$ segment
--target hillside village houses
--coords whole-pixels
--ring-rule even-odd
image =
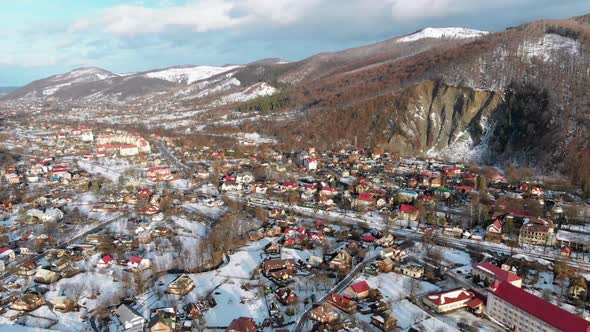
[[[44,189],[45,193],[27,202],[13,198],[16,211],[4,200],[0,208],[2,234],[8,238],[0,247],[0,259],[6,263],[30,260],[13,271],[16,278],[33,279],[37,286],[57,287],[50,295],[26,296],[27,286],[15,292],[22,309],[56,304],[70,311],[72,294],[61,294],[61,285],[70,283],[75,272],[85,278],[117,276],[119,285],[127,279],[139,280],[126,300],[112,305],[112,315],[119,328],[172,330],[199,324],[198,318],[206,316],[208,323],[230,331],[255,330],[267,325],[276,330],[283,324],[296,321],[304,303],[315,304],[341,278],[355,271],[347,284],[310,310],[308,327],[318,324],[334,329],[350,323],[349,315],[361,316],[364,323],[386,332],[405,319],[399,308],[388,303],[392,289],[407,290],[405,281],[418,284],[415,296],[404,294],[399,306],[415,305],[405,297],[423,302],[416,310],[451,315],[459,309],[479,315],[489,309],[489,296],[478,294],[481,288],[501,281],[531,291],[529,270],[546,277],[552,271],[530,266],[509,271],[496,267],[507,260],[491,250],[485,253],[477,244],[505,243],[519,238],[514,249],[542,247],[550,254],[569,251],[568,261],[583,253],[587,244],[576,228],[558,227],[558,216],[539,202],[552,194],[549,190],[527,190],[489,174],[485,196],[478,186],[478,170],[456,163],[394,158],[384,151],[365,149],[284,153],[262,150],[240,154],[220,147],[186,150],[166,141],[173,154],[192,168],[183,175],[171,161],[156,153],[141,157],[140,143],[129,133],[93,130],[93,141],[79,138],[87,131],[64,133],[56,153],[34,153],[39,156],[3,168],[2,184],[8,184],[5,174],[15,174],[24,186]],[[226,233],[243,231],[227,253],[219,264],[220,275],[244,274],[230,284],[213,277],[212,285],[200,283],[198,258],[188,256],[202,248],[180,251],[181,245],[208,237],[212,228],[232,212],[240,226]],[[43,225],[82,233],[119,212],[126,215],[127,221],[100,228],[76,240],[60,257],[36,259],[36,252],[46,253],[60,243]],[[466,245],[449,255],[441,240],[432,245],[443,253],[442,262],[427,256],[421,240],[407,239],[404,234],[428,234]],[[143,308],[137,300],[152,290],[184,303],[174,312],[151,313],[157,296]],[[563,301],[571,305],[573,298],[585,299],[586,280],[572,277],[564,281]],[[461,271],[472,288],[448,289],[450,273],[445,273],[445,266]],[[262,309],[245,318],[242,311],[225,320],[209,311],[248,307],[250,303]],[[88,166],[95,164],[133,174],[123,186],[115,178],[115,172]],[[226,303],[231,287],[238,287],[247,303]],[[515,208],[518,198],[506,203],[508,193],[525,196],[528,206]],[[470,213],[470,205],[475,195],[480,195],[482,214]],[[184,178],[194,186],[181,187],[171,180]],[[105,145],[103,158],[92,152],[100,143]],[[31,186],[28,176],[38,176],[37,182]],[[559,292],[549,281],[544,287]],[[315,285],[316,275],[326,276]],[[380,288],[378,281],[391,284]],[[210,291],[219,285],[219,294]],[[459,262],[444,261],[460,257]],[[307,285],[313,292],[297,285]]]

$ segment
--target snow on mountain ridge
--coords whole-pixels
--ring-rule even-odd
[[[156,78],[165,80],[176,83],[180,83],[184,82],[188,84],[220,74],[243,66],[227,66],[223,67],[207,66],[196,66],[194,67],[181,67],[171,68],[149,72],[144,75],[150,78]]]
[[[269,96],[275,94],[278,90],[265,82],[261,82],[248,87],[241,91],[229,94],[219,99],[214,101],[210,106],[214,107],[232,103],[249,101],[258,97]]]
[[[109,72],[100,68],[94,67],[82,67],[63,74],[57,75],[51,78],[50,81],[55,82],[60,82],[68,80],[72,82],[69,83],[84,82],[97,80],[101,80],[119,76]]]
[[[558,60],[553,56],[559,53],[563,53],[571,56],[580,57],[582,54],[580,42],[574,39],[551,33],[546,33],[543,38],[535,41],[527,41],[520,45],[518,49],[518,54],[529,59],[536,57],[541,58],[544,62],[548,62],[552,60]]]
[[[465,28],[457,27],[436,28],[428,27],[417,32],[398,39],[398,42],[411,42],[427,38],[447,38],[456,39],[473,38],[482,36],[487,34],[490,32],[484,31]]]

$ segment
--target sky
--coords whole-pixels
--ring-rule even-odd
[[[425,27],[458,26],[490,31],[496,31],[525,22],[546,18],[563,18],[590,13],[590,0],[156,0],[134,1],[105,0],[0,0],[0,86],[22,86],[34,80],[86,66],[97,66],[116,73],[133,72],[185,64],[208,65],[243,64],[266,58],[280,58],[290,61],[296,61],[320,52],[339,50],[367,44],[410,33]]]

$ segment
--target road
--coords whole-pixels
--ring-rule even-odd
[[[167,159],[170,163],[174,165],[180,170],[186,173],[191,171],[190,167],[182,163],[162,142],[158,141],[156,144],[159,150],[163,157]]]
[[[531,258],[554,262],[557,256],[542,253],[534,252],[521,248],[510,248],[502,244],[459,238],[441,236],[437,238],[437,243],[441,245],[462,250],[466,250],[468,245],[473,248],[477,248],[480,252],[485,250],[495,254],[499,253],[508,255],[521,254]],[[258,206],[268,208],[280,208],[292,211],[315,218],[321,218],[325,220],[337,221],[346,224],[353,225],[357,225],[361,223],[367,223],[367,220],[356,217],[352,214],[343,215],[333,211],[325,211],[302,207],[285,203],[256,198],[248,198],[247,203],[254,206]],[[403,228],[395,228],[391,230],[396,237],[417,241],[421,240],[423,234],[414,230]],[[573,259],[568,262],[570,266],[586,272],[590,272],[590,263]],[[381,230],[385,226],[381,223],[372,223],[368,225]]]

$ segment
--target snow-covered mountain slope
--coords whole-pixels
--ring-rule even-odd
[[[254,99],[258,97],[267,96],[274,94],[277,90],[273,87],[265,82],[261,82],[253,85],[240,92],[236,92],[223,97],[221,99],[219,104],[229,104],[238,102],[242,102]]]
[[[146,77],[162,79],[168,81],[175,83],[181,83],[190,84],[197,81],[203,80],[216,75],[241,67],[242,66],[226,66],[222,67],[208,66],[195,66],[193,67],[174,67],[156,71],[152,71],[144,74]]]
[[[76,83],[89,82],[97,81],[109,78],[118,77],[119,75],[115,74],[103,69],[95,67],[86,67],[84,68],[79,68],[63,74],[52,76],[48,80],[52,82],[66,82],[72,84]]]
[[[541,39],[534,41],[526,41],[518,49],[519,54],[529,59],[534,57],[542,59],[544,62],[548,62],[552,60],[557,60],[557,57],[560,53],[569,56],[580,57],[582,53],[582,48],[580,42],[574,39],[551,33],[547,33]]]
[[[482,36],[490,32],[458,27],[434,28],[428,27],[410,35],[403,37],[399,38],[397,42],[411,42],[427,38],[446,38],[457,39],[474,38]]]

